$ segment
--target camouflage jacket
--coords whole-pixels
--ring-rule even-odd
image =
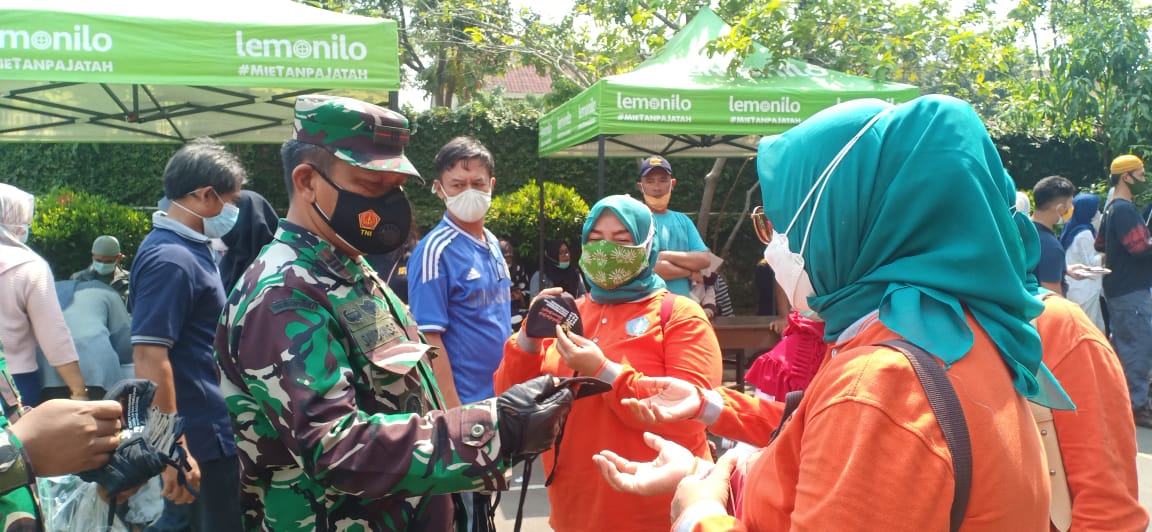
[[[241,467],[241,492],[246,530],[452,530],[454,511],[451,492],[507,489],[493,399],[445,411],[435,409],[441,398],[429,363],[430,347],[422,343],[410,314],[362,259],[353,260],[300,227],[281,219],[274,241],[263,250],[232,293],[223,313],[215,341],[217,359],[223,374],[221,387],[236,431]]]
[[[15,387],[8,373],[2,346],[0,346],[0,428],[0,532],[18,532],[43,530],[43,523],[40,517],[39,507],[34,488],[27,475],[32,465],[27,463],[21,444],[9,430],[11,423],[17,420],[22,409]]]

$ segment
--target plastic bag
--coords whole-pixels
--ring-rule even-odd
[[[37,479],[46,529],[56,532],[91,532],[95,531],[110,532],[130,532],[118,518],[111,527],[106,526],[108,517],[109,503],[98,496],[96,483],[87,483],[73,475]]]
[[[148,525],[159,519],[164,509],[164,500],[161,494],[162,490],[160,477],[156,476],[143,485],[137,493],[130,497],[127,503],[128,510],[123,519],[130,524]]]
[[[140,488],[119,510],[122,519],[118,518],[112,528],[106,527],[109,503],[98,496],[96,483],[87,483],[74,475],[38,478],[38,487],[46,530],[65,532],[95,531],[128,532],[125,522],[132,525],[147,525],[157,520],[163,512],[164,505],[161,490],[160,476],[154,477]]]

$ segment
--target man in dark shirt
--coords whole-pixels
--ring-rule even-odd
[[[151,530],[179,529],[186,518],[193,532],[228,532],[242,529],[239,496],[239,465],[232,426],[220,387],[219,372],[213,356],[213,342],[226,295],[209,240],[225,236],[235,224],[239,210],[235,205],[247,175],[236,156],[210,139],[198,139],[182,147],[168,162],[163,175],[164,194],[171,200],[167,211],[157,211],[153,216],[153,229],[141,244],[134,261],[129,295],[133,308],[131,335],[136,376],[157,383],[154,405],[163,413],[180,413],[184,424],[184,446],[191,469],[184,472],[186,483],[179,482],[179,474],[171,465],[162,473],[163,493],[168,502],[160,522],[152,525]],[[200,489],[197,496],[187,488]]]
[[[1104,277],[1103,288],[1111,320],[1112,341],[1125,371],[1135,422],[1139,426],[1152,428],[1152,412],[1149,408],[1149,375],[1152,370],[1152,299],[1148,288],[1152,287],[1152,236],[1133,202],[1134,198],[1147,187],[1144,165],[1141,159],[1132,155],[1122,155],[1111,163],[1111,184],[1114,188],[1113,199],[1106,208],[1101,228],[1097,236],[1096,249],[1105,252],[1105,260],[1112,273]]]
[[[1039,234],[1041,251],[1040,260],[1033,272],[1043,287],[1059,295],[1064,295],[1063,285],[1066,266],[1065,251],[1053,229],[1056,223],[1070,218],[1072,211],[1072,201],[1076,191],[1075,186],[1066,178],[1059,176],[1050,176],[1042,179],[1033,187],[1033,195],[1035,208],[1031,218]]]

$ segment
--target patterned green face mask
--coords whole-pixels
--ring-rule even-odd
[[[595,241],[583,245],[583,253],[579,261],[583,270],[590,280],[598,286],[606,290],[612,290],[621,286],[634,279],[648,267],[648,254],[647,243],[631,246],[623,245],[607,240]]]

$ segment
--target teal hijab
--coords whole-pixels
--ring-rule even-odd
[[[974,344],[974,334],[965,320],[962,306],[967,307],[998,348],[1018,392],[1033,399],[1042,393],[1036,377],[1041,364],[1041,339],[1029,322],[1041,313],[1044,305],[1025,290],[1026,251],[1009,207],[1015,200],[1015,192],[983,124],[968,103],[934,94],[895,107],[878,100],[857,100],[826,109],[780,136],[761,141],[757,164],[766,214],[780,232],[799,210],[799,218],[788,234],[791,250],[799,253],[810,220],[810,235],[803,256],[816,294],[807,302],[826,321],[826,340],[833,341],[855,321],[877,309],[885,326],[950,364],[962,359]],[[801,208],[804,198],[838,153],[870,120],[888,110],[863,133],[829,177],[818,206],[814,211],[816,194]]]
[[[626,195],[616,195],[603,198],[592,207],[582,229],[581,244],[587,244],[589,234],[596,221],[606,212],[610,212],[618,218],[629,231],[636,246],[649,239],[648,263],[647,268],[627,283],[611,290],[603,289],[585,276],[593,300],[599,303],[620,303],[640,300],[665,287],[665,283],[654,271],[659,253],[659,247],[655,237],[647,239],[654,223],[651,212],[646,205]]]
[[[1025,261],[1027,272],[1025,282],[1025,288],[1034,298],[1050,292],[1039,285],[1038,279],[1033,273],[1040,260],[1041,254],[1041,247],[1038,233],[1035,225],[1025,213],[1015,211],[1013,207],[1013,219],[1017,226],[1025,252]],[[1038,394],[1030,399],[1035,402],[1053,409],[1064,410],[1071,410],[1075,409],[1073,402],[1044,363],[1041,363],[1037,374],[1040,390]]]

